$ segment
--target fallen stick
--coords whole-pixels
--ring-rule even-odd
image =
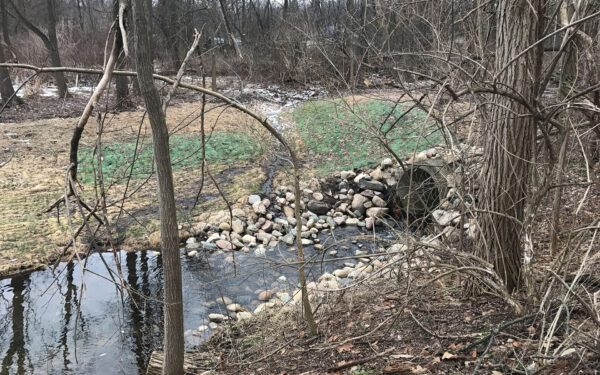
[[[334,372],[339,371],[346,368],[365,363],[374,360],[383,356],[387,354],[395,349],[395,347],[392,347],[381,353],[368,357],[340,364],[338,366],[327,369],[327,372]]]

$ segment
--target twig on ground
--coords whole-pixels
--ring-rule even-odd
[[[394,350],[395,350],[395,347],[391,347],[383,352],[372,356],[352,361],[348,362],[344,362],[335,367],[334,367],[327,369],[327,372],[334,372],[339,371],[346,368],[365,363],[379,358],[389,353]]]

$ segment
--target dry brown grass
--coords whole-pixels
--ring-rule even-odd
[[[69,237],[63,207],[59,222],[55,211],[49,214],[40,213],[63,194],[65,173],[68,164],[69,144],[73,128],[76,122],[75,118],[54,118],[22,123],[2,125],[3,135],[0,139],[0,149],[5,160],[12,154],[12,160],[0,169],[0,210],[3,214],[0,220],[0,275],[6,275],[28,267],[36,267],[47,263],[58,256]],[[156,189],[154,178],[150,178],[144,185],[141,181],[133,181],[129,188],[129,193],[140,188],[124,206],[123,222],[129,236],[127,248],[138,249],[148,244],[145,239],[157,228],[157,217],[155,193]],[[251,133],[260,138],[263,134],[255,121],[229,108],[208,104],[206,116],[206,131],[223,131]],[[224,172],[229,166],[213,166],[211,172],[218,177],[222,173],[228,185],[223,187],[233,201],[259,187],[264,178],[263,171],[255,165],[246,163],[234,166],[243,168],[241,174],[229,176]],[[200,210],[210,209],[214,206],[221,207],[225,203],[217,203],[219,199],[201,203],[195,213],[187,214],[201,181],[200,171],[175,172],[177,199],[180,204],[180,221],[190,220]],[[107,116],[102,143],[135,141],[143,111],[137,110]],[[200,103],[188,103],[169,108],[167,121],[170,129],[178,134],[200,135]],[[90,121],[81,140],[81,146],[93,147],[96,142],[96,124]],[[122,196],[125,186],[122,182],[113,186],[109,192],[109,204]],[[207,181],[204,191],[210,197],[218,194],[213,184]],[[85,196],[92,198],[95,193],[93,185],[83,186]],[[145,119],[141,133],[146,137],[150,137],[149,121]],[[110,217],[119,211],[116,206],[109,211]]]

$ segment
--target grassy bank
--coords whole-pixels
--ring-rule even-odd
[[[116,142],[103,145],[102,150],[103,161],[102,166],[105,178],[110,182],[118,181],[126,178],[131,171],[134,179],[147,177],[153,170],[153,154],[151,140],[145,139],[138,142],[128,142],[124,143]],[[257,157],[263,153],[263,147],[257,139],[248,134],[220,131],[206,137],[206,158],[209,163],[224,165],[247,161]],[[170,138],[171,156],[174,171],[182,171],[198,169],[201,165],[202,159],[202,141],[200,135],[179,135]],[[80,179],[85,183],[93,183],[96,156],[93,148],[87,147],[81,153]],[[133,172],[130,168],[134,160]]]
[[[370,100],[354,104],[341,100],[322,100],[304,103],[293,110],[291,117],[298,126],[299,133],[304,145],[304,152],[314,161],[319,172],[328,173],[338,170],[367,166],[389,155],[377,137],[384,135],[392,150],[402,157],[406,157],[415,151],[420,151],[443,141],[442,135],[433,122],[426,119],[426,113],[418,108],[406,113],[409,107],[379,100]]]

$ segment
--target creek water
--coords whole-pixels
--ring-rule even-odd
[[[116,258],[112,253],[94,254],[82,260],[86,269],[82,279],[82,268],[79,262],[61,263],[54,274],[48,269],[0,280],[0,374],[144,374],[151,350],[160,349],[162,340],[162,271],[161,256],[151,251],[136,252],[120,252]],[[297,267],[291,264],[298,254],[284,245],[266,252],[266,257],[258,257],[251,253],[203,253],[197,257],[185,257],[182,249],[182,268],[184,307],[184,325],[186,332],[186,347],[190,348],[200,343],[210,335],[210,330],[199,332],[197,327],[208,324],[208,313],[227,313],[224,304],[216,301],[224,295],[252,312],[257,304],[257,291],[268,289],[293,292],[297,285]],[[357,261],[339,259],[354,255],[360,243],[363,251],[374,252],[378,246],[363,228],[345,227],[334,230],[336,240],[363,234],[362,241],[335,246],[336,255],[316,251],[311,245],[306,247],[307,256],[331,261],[314,263],[308,267],[309,280],[314,280],[324,273]],[[121,296],[111,279],[117,276],[117,262],[121,264],[122,277],[134,292]],[[321,234],[321,244],[333,243],[334,236]]]

